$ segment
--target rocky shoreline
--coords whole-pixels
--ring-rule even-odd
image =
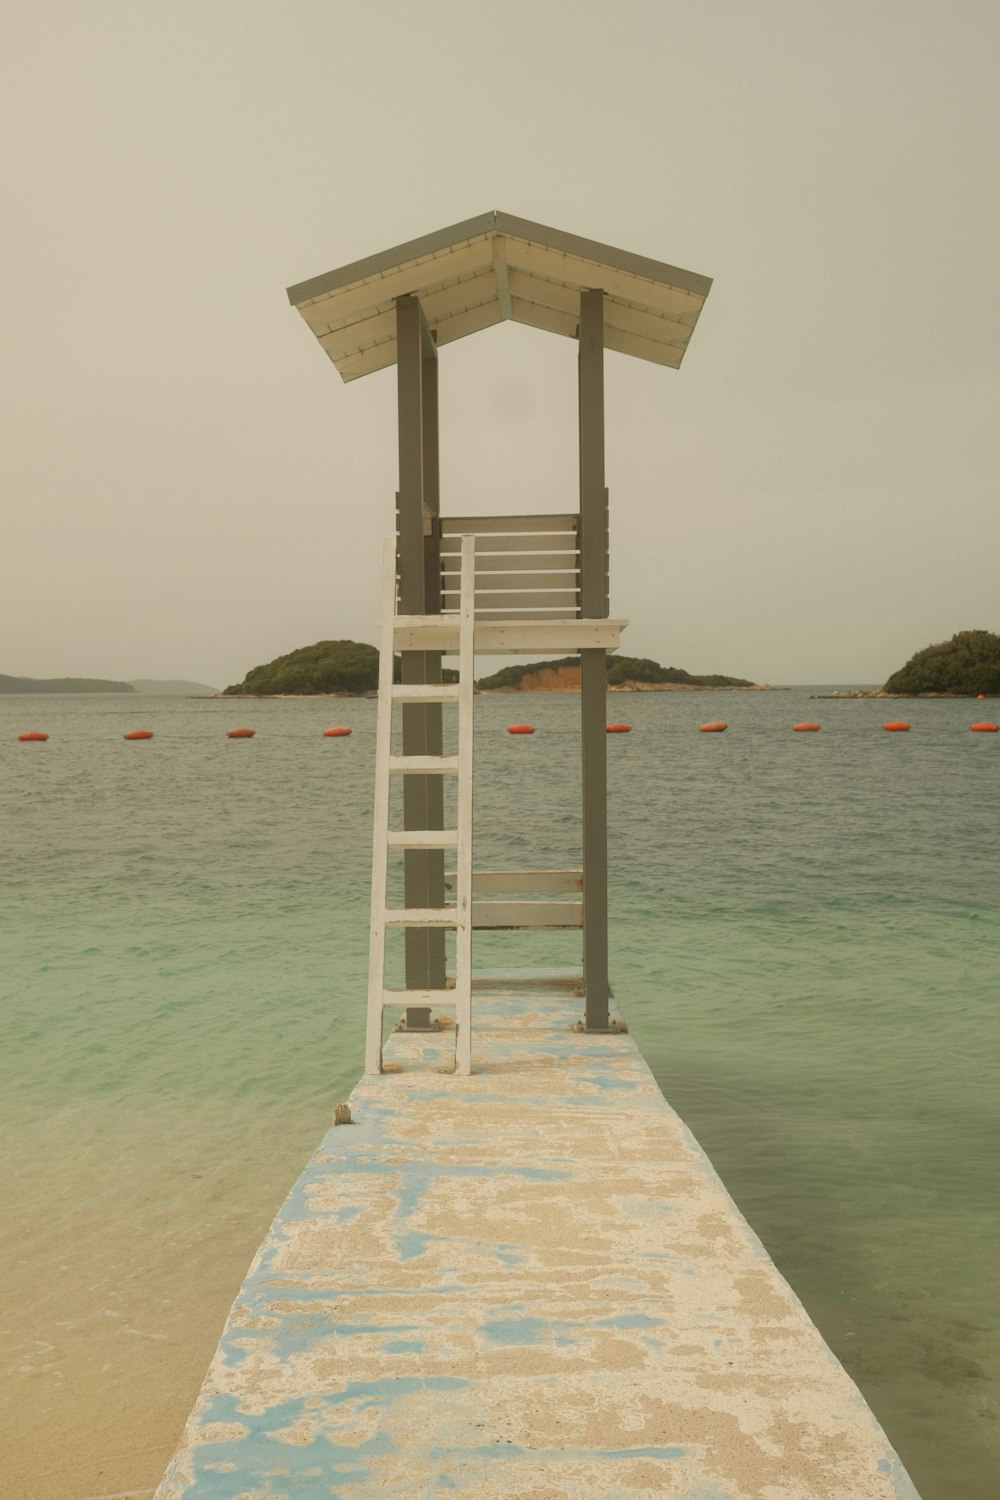
[[[983,695],[971,693],[927,692],[917,693],[907,693],[889,692],[882,688],[842,690],[827,693],[810,693],[810,699],[826,700],[877,699],[883,700],[932,699],[954,700],[963,699],[974,701]]]

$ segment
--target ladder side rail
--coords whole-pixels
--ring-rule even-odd
[[[475,582],[475,537],[471,534],[463,536],[459,629],[459,663],[457,824],[458,840],[456,863],[456,1071],[463,1076],[471,1074],[472,896],[473,833],[474,702]]]
[[[378,691],[373,832],[372,889],[365,1065],[366,1075],[381,1073],[385,956],[390,778],[389,765],[391,747],[395,609],[396,599],[396,538],[392,536],[384,540],[381,603],[379,681]]]

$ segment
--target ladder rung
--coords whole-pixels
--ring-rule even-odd
[[[434,990],[383,990],[383,1006],[448,1007],[454,1008],[457,1002],[456,990]]]
[[[456,908],[452,907],[442,908],[416,908],[386,909],[385,914],[386,925],[397,926],[456,928],[458,923]]]
[[[472,890],[476,893],[561,893],[580,892],[583,888],[582,870],[531,869],[527,870],[473,870],[472,875]],[[457,871],[445,870],[445,889],[452,891],[457,888]]]
[[[583,902],[515,901],[474,902],[472,909],[472,929],[522,929],[535,928],[546,929],[581,928],[583,923]]]
[[[421,849],[457,849],[458,835],[457,830],[400,830],[388,832],[387,843],[389,847]]]
[[[418,774],[457,774],[459,770],[459,761],[457,756],[429,756],[406,755],[402,756],[390,756],[388,762],[389,773]]]
[[[459,694],[459,684],[415,684],[397,685],[392,688],[393,701],[431,703],[457,701]]]

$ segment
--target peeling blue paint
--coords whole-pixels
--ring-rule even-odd
[[[458,1492],[476,1500],[532,1491],[615,1496],[635,1480],[621,1471],[629,1461],[660,1465],[652,1486],[677,1500],[733,1500],[741,1481],[720,1489],[716,1465],[727,1461],[717,1439],[701,1444],[698,1428],[712,1417],[699,1385],[698,1362],[732,1380],[730,1414],[756,1409],[765,1432],[774,1414],[785,1413],[786,1347],[799,1337],[797,1369],[820,1395],[821,1420],[838,1423],[838,1443],[853,1448],[871,1500],[916,1500],[915,1491],[864,1404],[727,1196],[701,1149],[665,1103],[630,1036],[596,1036],[571,1030],[580,1003],[568,995],[526,997],[521,987],[515,997],[529,1023],[520,1026],[510,998],[476,995],[477,1037],[489,1037],[486,1063],[467,1081],[431,1071],[444,1057],[416,1038],[391,1037],[387,1052],[404,1060],[404,1071],[361,1083],[350,1097],[355,1126],[331,1129],[285,1202],[238,1299],[177,1461],[158,1492],[158,1500],[362,1500],[411,1500]],[[775,1354],[773,1321],[746,1310],[726,1258],[734,1244],[737,1270],[762,1275],[786,1307],[790,1331]],[[637,1417],[664,1401],[686,1403],[685,1445],[642,1442],[662,1435],[660,1425]],[[795,1462],[819,1463],[811,1426],[790,1424]],[[701,1226],[703,1208],[726,1217],[729,1249]],[[603,1358],[625,1345],[634,1352],[609,1376]],[[825,1458],[819,1488],[801,1487],[802,1499],[830,1491]],[[696,1353],[678,1359],[674,1350],[687,1339]],[[753,1329],[766,1324],[769,1337],[753,1344]],[[712,1480],[700,1479],[710,1451]],[[617,1192],[617,1150],[625,1169]]]
[[[407,1261],[423,1255],[426,1251],[430,1236],[416,1232],[410,1232],[396,1237],[396,1244],[401,1259]]]
[[[636,1312],[616,1315],[594,1321],[594,1326],[621,1329],[630,1329],[662,1327],[664,1323],[663,1319],[650,1317],[645,1314]]]
[[[536,1317],[524,1317],[520,1318],[508,1318],[483,1324],[481,1331],[490,1341],[500,1344],[532,1344],[540,1342],[551,1334],[552,1324],[546,1320]]]

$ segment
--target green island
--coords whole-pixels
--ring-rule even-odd
[[[374,646],[349,640],[324,640],[280,656],[247,672],[243,682],[224,688],[224,696],[288,696],[370,692],[377,689],[379,653]]]
[[[241,683],[225,688],[225,696],[288,696],[372,694],[378,687],[378,651],[374,646],[348,640],[320,641],[278,657],[249,671]],[[658,691],[689,688],[754,688],[758,685],[744,679],[716,674],[697,676],[675,667],[663,667],[651,659],[614,656],[608,660],[608,685],[611,690]],[[579,656],[507,667],[476,682],[477,690],[489,692],[579,689]],[[443,680],[457,681],[457,673],[452,669],[443,669]],[[394,679],[399,681],[399,661],[397,657]]]
[[[325,640],[296,650],[250,670],[241,683],[229,686],[224,691],[224,696],[294,696],[371,694],[378,690],[379,654],[375,646],[350,640]],[[442,675],[445,682],[457,681],[457,671],[445,669]],[[394,681],[400,680],[400,665],[398,657],[395,662]]]
[[[607,679],[609,688],[615,690],[651,691],[691,688],[729,688],[752,689],[760,686],[745,679],[717,674],[695,675],[676,667],[663,667],[652,659],[615,655],[607,657]],[[558,689],[569,690],[580,688],[580,657],[568,656],[561,659],[510,666],[477,681],[476,687],[486,692]]]
[[[131,683],[109,680],[82,678],[33,679],[0,674],[0,694],[104,693],[132,693],[136,690]]]
[[[882,692],[893,695],[971,696],[1000,693],[1000,635],[983,630],[969,630],[956,633],[950,640],[930,645],[915,653],[905,665],[888,678]]]

